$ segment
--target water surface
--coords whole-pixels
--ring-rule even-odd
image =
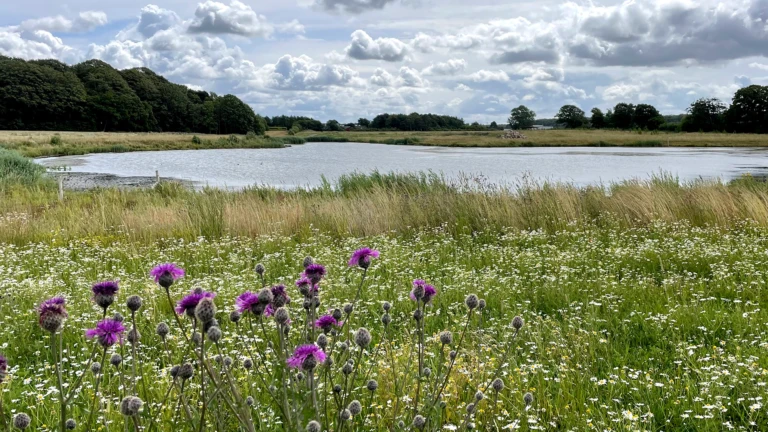
[[[170,177],[216,187],[237,188],[253,185],[267,185],[283,188],[305,187],[320,184],[323,175],[331,182],[346,173],[378,170],[382,172],[399,172],[432,171],[453,179],[462,176],[478,177],[495,184],[515,183],[525,176],[539,180],[563,181],[581,185],[597,184],[636,178],[646,179],[663,171],[685,180],[700,178],[717,178],[729,180],[747,173],[765,176],[768,172],[768,148],[596,148],[574,147],[546,148],[464,148],[400,146],[354,143],[310,143],[281,149],[231,149],[109,153],[39,159],[39,163],[49,167],[68,166],[74,172],[110,174],[129,177],[154,176],[157,169],[162,177]]]

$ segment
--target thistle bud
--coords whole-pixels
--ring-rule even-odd
[[[222,337],[222,332],[219,327],[211,327],[207,332],[208,339],[212,342],[215,343],[219,342]]]
[[[496,392],[501,392],[504,388],[504,381],[499,378],[495,378],[497,379],[494,379],[491,385],[492,389]]]
[[[265,266],[261,263],[257,263],[254,269],[254,270],[258,275],[263,276],[265,272]]]
[[[122,356],[119,354],[116,353],[112,355],[110,359],[110,364],[115,367],[119,367],[122,362]]]
[[[512,321],[512,325],[515,330],[518,331],[523,327],[524,323],[523,319],[519,316],[515,316]]]
[[[246,405],[251,406],[254,404],[254,398],[252,396],[248,396],[246,399]]]
[[[233,359],[231,357],[227,356],[225,356],[223,360],[223,363],[225,367],[231,367],[233,363]]]
[[[93,298],[95,303],[100,307],[106,310],[109,306],[113,304],[114,300],[114,295],[110,294],[95,294]]]
[[[132,344],[137,344],[140,340],[141,337],[139,331],[134,326],[129,332],[127,338],[128,342]]]
[[[475,400],[479,402],[480,401],[482,401],[485,397],[484,393],[482,391],[478,390],[475,394]]]
[[[229,316],[230,321],[234,323],[238,323],[240,321],[241,317],[241,313],[237,311],[232,311]]]
[[[159,285],[167,290],[174,282],[174,278],[170,272],[164,272],[158,279],[158,283]]]
[[[368,330],[364,328],[360,328],[356,333],[354,338],[355,342],[359,347],[364,349],[370,344],[371,340],[371,335]]]
[[[346,315],[350,315],[353,311],[354,309],[354,306],[350,303],[348,303],[344,305],[343,310]]]
[[[424,297],[425,293],[425,288],[423,284],[415,284],[413,290],[412,288],[412,293],[413,297],[417,300],[421,300]]]
[[[252,359],[248,358],[244,359],[246,360],[243,360],[243,367],[246,369],[250,369],[253,367],[253,363]]]
[[[444,345],[449,345],[452,343],[453,339],[452,333],[449,331],[444,331],[439,334],[440,342]]]
[[[179,374],[180,370],[180,366],[178,365],[174,365],[170,370],[170,376],[175,380]]]
[[[275,311],[274,315],[275,321],[279,324],[283,325],[290,321],[290,316],[288,310],[284,307],[280,307]]]
[[[428,367],[424,367],[422,370],[422,375],[427,378],[429,378],[431,375],[431,369]]]
[[[20,414],[16,414],[13,418],[13,423],[14,427],[22,430],[27,428],[30,424],[31,422],[31,418],[25,413],[18,413]]]
[[[349,421],[352,416],[352,414],[349,409],[345,409],[341,411],[340,415],[340,419],[343,421]]]
[[[337,384],[335,384],[332,389],[334,393],[339,393],[343,390],[342,389],[341,385]]]
[[[184,363],[180,368],[178,374],[178,376],[184,380],[190,379],[193,376],[194,372],[193,366],[189,363]]]
[[[140,296],[136,295],[132,295],[126,300],[126,304],[129,310],[133,311],[134,312],[138,311],[141,307],[143,303],[142,299]]]
[[[475,404],[473,403],[471,403],[466,406],[466,412],[469,414],[473,413],[475,409]]]
[[[313,420],[308,423],[306,428],[306,432],[322,432],[322,428],[319,422]]]
[[[112,319],[118,322],[122,322],[124,321],[124,317],[121,313],[117,312],[115,312]]]
[[[165,338],[169,333],[170,332],[170,328],[168,324],[164,322],[161,322],[156,328],[156,334],[162,338],[160,339],[165,339]]]
[[[378,384],[376,380],[375,380],[372,379],[367,382],[366,387],[369,391],[373,392],[377,390],[378,386]]]
[[[353,400],[348,406],[347,410],[348,409],[352,415],[352,416],[356,416],[362,412],[362,407],[361,403],[357,400]]]
[[[130,417],[134,416],[138,414],[143,404],[142,400],[137,397],[133,396],[128,396],[121,401],[120,408],[121,413],[125,416]]]
[[[90,367],[92,373],[95,374],[99,374],[101,371],[101,363],[99,362],[93,362]]]
[[[469,310],[473,310],[478,307],[479,301],[477,295],[473,294],[469,294],[465,299],[465,304]]]
[[[382,324],[386,327],[387,326],[391,323],[391,317],[389,314],[385,313],[386,314],[382,315],[381,320]]]
[[[40,326],[45,330],[51,333],[57,332],[61,327],[63,323],[64,317],[62,314],[54,313],[48,313],[41,316],[40,321]]]
[[[335,308],[332,312],[332,317],[336,320],[338,321],[342,319],[343,318],[343,314],[341,310],[337,308]]]
[[[324,350],[328,345],[328,339],[326,335],[324,334],[320,334],[317,338],[316,343],[318,346]]]
[[[65,428],[68,430],[73,430],[76,428],[77,424],[75,420],[71,418],[65,421]]]
[[[416,415],[413,420],[412,426],[417,429],[422,429],[424,428],[426,424],[426,420],[423,416],[419,415]]]
[[[524,395],[523,399],[526,406],[530,406],[532,404],[533,400],[533,395],[529,392]]]
[[[484,310],[486,307],[486,303],[485,299],[479,299],[478,304],[478,310]]]
[[[201,299],[195,309],[195,316],[200,323],[205,323],[211,321],[214,317],[216,313],[216,307],[214,302],[212,298],[208,297]]]
[[[264,304],[268,304],[272,302],[274,297],[270,289],[266,288],[264,288],[258,292],[258,297],[259,303]]]
[[[352,373],[353,371],[353,367],[351,364],[347,363],[342,367],[342,372],[344,375],[348,375]]]
[[[314,260],[311,256],[307,256],[303,259],[303,263],[302,264],[304,268],[306,268],[313,264],[314,264]]]
[[[451,360],[455,360],[456,356],[457,358],[457,352],[455,350],[451,350],[453,351],[450,351],[449,356]]]
[[[423,314],[422,310],[418,309],[416,309],[413,313],[413,318],[418,322],[423,318]]]
[[[392,306],[391,305],[389,302],[385,301],[384,303],[383,301],[382,307],[385,312],[389,312]]]
[[[313,355],[310,355],[305,358],[301,366],[303,370],[308,371],[312,371],[317,365],[317,361]]]
[[[297,373],[295,377],[296,379],[296,381],[300,382],[304,380],[305,377],[303,373],[299,372],[300,373]]]

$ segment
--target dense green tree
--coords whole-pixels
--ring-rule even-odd
[[[225,95],[225,96],[214,99],[214,116],[216,120],[218,134],[245,134],[250,131],[256,131],[257,127],[256,125],[257,119],[255,114],[251,108],[234,95]]]
[[[523,129],[531,127],[534,123],[536,118],[536,113],[524,105],[521,105],[511,110],[510,115],[508,122],[509,126],[514,129]]]
[[[635,108],[633,120],[636,127],[643,129],[654,130],[658,129],[660,125],[664,123],[664,119],[659,112],[654,106],[647,104],[638,104]]]
[[[365,118],[359,118],[357,124],[360,125],[362,127],[366,128],[370,126],[371,122],[371,121]]]
[[[596,107],[591,110],[592,115],[590,119],[591,126],[596,129],[602,129],[606,127],[606,118],[602,111]]]
[[[726,121],[728,129],[732,131],[746,133],[768,133],[768,86],[751,85],[737,91],[734,97],[731,105],[726,114]]]
[[[330,131],[341,131],[342,127],[338,121],[333,119],[327,121],[325,126],[325,130]]]
[[[120,71],[122,76],[140,99],[150,104],[156,123],[156,131],[184,131],[193,129],[189,122],[190,101],[187,87],[171,83],[163,77],[156,74],[148,68],[137,68]]]
[[[634,113],[635,109],[634,105],[625,103],[618,103],[614,108],[611,117],[611,125],[618,129],[631,129],[634,124]]]
[[[426,114],[412,113],[408,115],[402,114],[391,114],[385,113],[376,116],[371,122],[370,127],[374,129],[387,129],[409,131],[449,130],[454,130],[463,129],[465,126],[463,119],[450,116],[444,116],[432,114]]]
[[[724,116],[726,109],[725,104],[716,98],[701,98],[691,104],[687,110],[687,114],[682,120],[681,128],[683,131],[690,132],[705,131],[703,132],[719,131],[724,129]]]
[[[492,121],[489,127],[493,129],[498,129],[498,125],[497,122],[493,121]]]
[[[587,122],[584,111],[574,105],[563,105],[555,117],[558,121],[558,123],[565,124],[569,128],[579,128],[585,125]]]

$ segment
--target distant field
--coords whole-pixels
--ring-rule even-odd
[[[254,137],[219,135],[200,135],[180,133],[109,133],[87,132],[19,131],[0,131],[0,147],[16,150],[25,156],[35,157],[110,152],[226,148],[278,148],[288,144],[301,144],[307,141],[341,141],[406,145],[419,145],[473,147],[553,146],[627,146],[650,147],[674,146],[679,147],[757,147],[768,146],[768,135],[709,133],[678,133],[584,130],[566,130],[524,131],[525,139],[504,139],[502,131],[381,132],[377,131],[331,132],[304,131],[295,136],[288,136],[287,131],[270,131],[266,137]]]

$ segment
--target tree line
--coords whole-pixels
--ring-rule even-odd
[[[656,108],[649,104],[641,104],[619,103],[604,113],[598,108],[593,108],[589,119],[584,111],[574,105],[564,105],[557,113],[554,120],[560,126],[568,128],[589,128],[600,129],[609,128],[626,130],[631,129],[660,130],[678,132],[727,132],[750,133],[768,133],[768,86],[750,85],[736,91],[730,106],[716,98],[702,98],[695,101],[687,108],[686,114],[677,116],[662,116]],[[515,129],[525,129],[533,126],[536,121],[536,113],[526,106],[522,105],[511,110],[508,125]]]
[[[0,129],[15,130],[121,131],[130,132],[187,132],[227,134],[265,133],[267,126],[266,121],[234,95],[219,96],[213,93],[191,89],[171,82],[147,68],[119,70],[100,60],[89,60],[71,67],[56,60],[25,60],[0,56]]]

